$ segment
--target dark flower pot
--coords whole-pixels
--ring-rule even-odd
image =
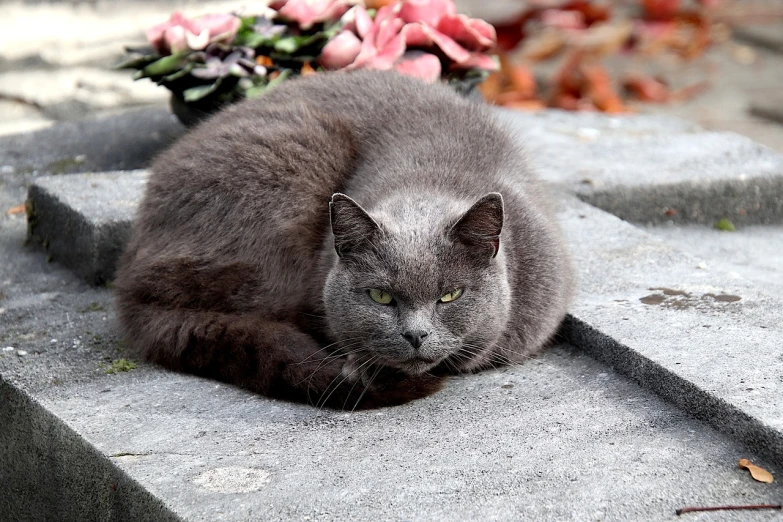
[[[217,112],[222,108],[231,102],[208,98],[191,103],[186,103],[178,93],[172,93],[170,100],[170,108],[173,114],[187,127],[192,127]]]
[[[186,103],[179,93],[172,93],[170,100],[170,108],[174,115],[187,127],[192,127],[209,117],[232,102],[231,101],[221,100],[210,97],[191,103]],[[451,80],[447,83],[451,87],[459,94],[468,98],[480,100],[481,96],[477,89],[478,85],[486,78],[482,76]]]

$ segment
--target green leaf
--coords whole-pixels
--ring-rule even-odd
[[[185,65],[185,59],[179,54],[164,57],[157,60],[148,65],[141,70],[143,77],[159,76],[168,74],[173,72]]]
[[[323,31],[312,35],[294,36],[289,36],[281,38],[274,44],[274,50],[285,53],[293,53],[311,44],[320,40],[327,40],[327,35]]]
[[[730,220],[726,218],[722,218],[715,224],[715,228],[721,231],[727,231],[732,232],[736,230],[734,224]]]
[[[128,59],[118,64],[112,66],[112,69],[118,70],[121,69],[139,69],[145,67],[151,63],[159,59],[161,56],[154,54],[152,55],[148,55],[136,56]]]
[[[223,80],[219,78],[218,80],[211,84],[198,86],[187,89],[183,91],[183,98],[186,103],[191,103],[199,100],[214,92],[220,85]]]
[[[172,74],[165,76],[160,79],[161,82],[171,82],[187,75],[195,68],[195,63],[188,63],[185,67],[178,71]]]
[[[267,91],[275,87],[287,79],[292,73],[292,69],[284,69],[277,77],[266,84],[262,85],[258,85],[250,88],[245,91],[245,96],[248,98],[255,98],[260,96]]]
[[[248,47],[255,48],[262,46],[267,46],[271,47],[276,45],[281,38],[281,35],[270,36],[266,36],[256,33],[251,33],[242,37],[241,42],[237,45],[243,45]]]

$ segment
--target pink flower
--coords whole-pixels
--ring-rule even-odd
[[[271,3],[270,7],[278,11],[279,15],[289,20],[297,22],[302,29],[309,29],[316,23],[338,20],[356,1],[346,0],[276,0]]]
[[[239,18],[230,14],[212,14],[190,19],[179,12],[175,12],[167,22],[154,26],[147,31],[146,35],[149,42],[156,50],[161,55],[173,54],[184,50],[201,50],[211,43],[216,42],[230,42],[234,38],[241,23]]]
[[[443,16],[451,16],[456,15],[456,8],[452,0],[407,0],[403,2],[400,12],[400,17],[407,23],[420,22],[435,27]]]
[[[403,2],[382,7],[372,20],[362,6],[356,6],[343,16],[343,30],[322,49],[321,64],[328,69],[392,69],[431,81],[437,80],[444,65],[451,70],[466,70],[476,68],[496,70],[496,62],[486,53],[496,45],[496,34],[493,26],[484,21],[457,14],[452,0],[404,0]]]

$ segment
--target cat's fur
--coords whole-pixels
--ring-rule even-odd
[[[564,316],[572,283],[569,261],[547,201],[514,140],[483,105],[458,96],[445,86],[427,84],[389,72],[355,72],[318,75],[291,81],[255,100],[235,104],[193,130],[155,161],[129,246],[121,261],[115,283],[120,323],[128,343],[145,357],[170,368],[216,378],[270,396],[348,408],[397,404],[435,392],[446,373],[472,371],[505,362],[520,362],[542,349]],[[390,293],[396,301],[389,305],[377,304],[367,293],[373,287]],[[439,297],[458,288],[465,293],[453,302],[441,303]]]

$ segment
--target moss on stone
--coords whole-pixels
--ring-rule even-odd
[[[112,361],[111,365],[106,371],[107,374],[111,374],[130,371],[136,369],[137,367],[135,362],[122,358],[120,359],[116,359]]]

